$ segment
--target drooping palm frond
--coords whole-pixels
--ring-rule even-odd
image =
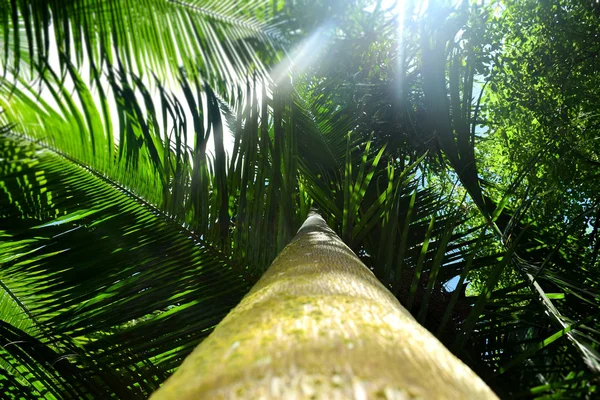
[[[510,247],[490,276],[474,304],[473,310],[465,322],[466,332],[457,338],[454,345],[471,353],[474,360],[479,359],[490,366],[490,380],[496,382],[506,396],[592,396],[598,389],[595,380],[599,349],[598,324],[599,320],[598,307],[597,272],[587,268],[579,248],[566,245],[566,241],[549,236],[533,225],[529,225],[527,230],[522,224],[517,223],[511,233]],[[499,281],[502,270],[511,274]],[[560,268],[568,266],[569,272],[561,272]],[[571,234],[566,231],[565,238]]]
[[[0,386],[6,398],[62,398],[107,397],[115,393],[128,394],[122,390],[128,383],[123,382],[127,374],[110,373],[104,374],[92,363],[88,364],[77,348],[54,344],[50,345],[41,341],[10,324],[0,320],[0,362],[2,370],[0,374]],[[77,358],[77,365],[69,360]],[[85,364],[86,370],[80,367]],[[97,373],[92,376],[91,371]],[[59,346],[59,350],[54,349]]]
[[[241,230],[232,235],[232,227],[245,226],[259,235],[248,232],[243,236],[270,238],[262,243],[269,248],[269,262],[291,237],[310,205],[299,187],[294,160],[298,159],[296,140],[302,141],[295,132],[304,132],[293,124],[302,118],[298,104],[289,91],[271,91],[268,86],[248,83],[232,102],[233,109],[203,80],[189,77],[182,71],[179,76],[179,91],[175,93],[156,81],[146,85],[138,76],[109,68],[107,83],[88,86],[81,78],[72,64],[67,63],[67,83],[72,83],[75,96],[71,95],[50,67],[40,71],[42,94],[23,85],[8,85],[4,87],[5,100],[0,102],[6,109],[5,122],[17,124],[15,129],[22,134],[43,142],[133,190],[138,195],[219,246],[227,254],[247,254],[239,242]],[[257,212],[255,221],[239,220],[237,214],[247,212],[247,204],[257,207],[261,204],[269,205]],[[228,132],[233,132],[233,153],[228,157],[224,144],[230,139]],[[251,263],[253,272],[260,273],[268,262]],[[270,226],[261,215],[268,216],[267,221],[281,221]],[[271,204],[277,202],[284,207],[275,208]]]
[[[3,187],[7,187],[3,224],[16,230],[6,230],[4,246],[11,257],[3,261],[2,279],[13,279],[7,287],[14,298],[29,296],[42,325],[55,335],[73,337],[88,359],[92,359],[103,369],[135,370],[135,376],[117,380],[112,392],[146,397],[246,292],[250,273],[260,274],[296,229],[296,223],[311,206],[297,180],[292,122],[293,108],[277,95],[248,88],[239,107],[231,111],[204,81],[179,75],[183,95],[175,96],[157,82],[157,96],[139,78],[119,70],[109,70],[108,86],[91,88],[80,78],[73,64],[67,63],[67,77],[73,84],[73,97],[50,67],[40,73],[43,89],[51,93],[45,97],[23,85],[4,86],[4,119],[22,139],[6,139]],[[223,115],[235,131],[234,155],[226,162]],[[40,264],[27,269],[19,263],[37,250]],[[17,142],[26,138],[44,144],[41,154]],[[15,287],[14,280],[30,273],[34,278]],[[207,149],[209,139],[214,139],[214,160]],[[194,125],[192,138],[186,128],[187,124]],[[119,115],[118,124],[110,118]],[[94,380],[96,371],[88,371]]]
[[[51,59],[59,53],[64,53],[67,60],[75,60],[78,67],[87,62],[92,71],[102,71],[105,65],[122,64],[128,71],[143,74],[149,70],[165,78],[183,66],[189,73],[200,72],[213,85],[221,81],[233,86],[243,84],[249,70],[266,79],[267,74],[266,65],[276,60],[284,42],[280,34],[270,23],[278,10],[277,2],[262,0],[242,2],[227,1],[223,2],[151,0],[137,1],[94,0],[62,1],[45,0],[27,1],[6,1],[2,2],[0,14],[3,48],[3,71],[10,70],[18,76],[21,58],[26,57],[29,65],[53,63]]]
[[[101,369],[130,370],[140,372],[128,378],[121,389],[147,396],[182,359],[239,300],[248,288],[244,270],[224,254],[120,186],[47,150],[37,148],[31,144],[20,144],[9,138],[2,138],[2,175],[2,280],[4,289],[33,322],[37,339],[51,346],[55,337],[70,337],[87,359],[92,359]]]

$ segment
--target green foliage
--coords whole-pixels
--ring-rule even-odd
[[[4,77],[0,92],[0,389],[11,398],[146,398],[236,304],[294,234],[311,207],[318,207],[329,223],[416,318],[487,381],[501,397],[594,397],[600,370],[598,193],[593,166],[598,162],[597,127],[598,82],[596,77],[598,8],[595,2],[433,2],[424,12],[417,2],[407,2],[404,12],[370,1],[80,1],[73,2],[43,1],[3,1],[0,11]],[[276,66],[305,38],[314,59],[302,70],[279,76]],[[322,32],[323,44],[314,41],[314,31]]]
[[[502,51],[494,54],[494,71],[489,82],[484,119],[490,129],[480,147],[481,163],[485,178],[504,187],[511,183],[511,177],[519,173],[526,173],[524,185],[516,194],[536,199],[536,206],[531,209],[532,217],[549,229],[560,232],[565,221],[572,221],[581,213],[593,206],[598,197],[597,184],[597,168],[600,155],[599,126],[597,106],[600,101],[599,80],[595,71],[600,57],[600,43],[597,37],[597,28],[600,23],[600,15],[596,2],[546,2],[518,1],[508,3],[498,25],[503,42]],[[581,234],[585,233],[587,224],[595,224],[589,217],[579,228]]]

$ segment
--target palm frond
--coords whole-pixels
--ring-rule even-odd
[[[1,217],[3,222],[1,279],[4,286],[39,326],[37,341],[52,341],[54,336],[71,338],[79,349],[101,369],[128,369],[144,371],[130,377],[122,389],[147,396],[181,360],[239,300],[245,294],[249,283],[244,277],[244,268],[235,265],[230,258],[124,188],[70,160],[44,149],[3,136],[2,149]]]
[[[3,71],[11,69],[17,76],[23,56],[40,65],[46,65],[56,53],[65,53],[67,60],[75,60],[78,67],[88,62],[94,70],[102,70],[104,65],[122,64],[126,69],[139,75],[149,70],[163,78],[183,67],[190,73],[200,72],[213,86],[222,81],[232,87],[243,83],[249,70],[266,79],[268,65],[278,58],[284,41],[277,29],[270,25],[278,7],[269,0],[261,0],[239,3],[234,1],[214,2],[151,0],[138,1],[84,0],[65,2],[51,0],[25,1],[6,1],[2,2],[0,15],[3,41]]]

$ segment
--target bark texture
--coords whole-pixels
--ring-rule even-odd
[[[150,399],[154,400],[165,399],[402,399],[416,398],[433,399],[493,399],[495,395],[478,376],[452,354],[411,316],[369,270],[326,224],[320,216],[312,213],[292,241],[279,255],[264,275],[240,303],[186,359],[182,365]]]

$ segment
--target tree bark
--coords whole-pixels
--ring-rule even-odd
[[[497,397],[479,377],[451,353],[410,315],[372,273],[326,224],[318,214],[311,213],[292,241],[279,255],[256,285],[216,328],[186,359],[181,366],[150,399],[211,399],[228,398],[267,399],[274,398],[299,399],[304,398],[333,399],[346,398],[363,399],[372,398],[403,399],[418,397],[428,399],[489,399]]]

